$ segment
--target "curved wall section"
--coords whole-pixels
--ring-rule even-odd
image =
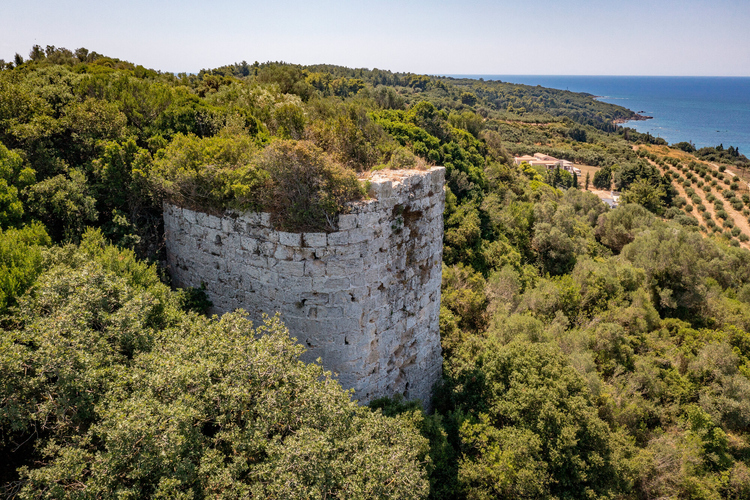
[[[320,357],[325,368],[336,373],[343,387],[355,389],[355,397],[364,403],[379,397],[400,394],[429,403],[431,386],[439,380],[442,366],[439,327],[444,202],[444,167],[435,167],[427,171],[383,171],[372,175],[370,194],[374,199],[352,204],[350,214],[339,216],[338,231],[330,233],[293,233],[274,231],[267,213],[252,213],[219,217],[165,204],[164,217],[168,263],[175,285],[183,287],[204,285],[217,313],[243,308],[257,322],[264,313],[278,312],[293,336],[307,348],[306,361]]]

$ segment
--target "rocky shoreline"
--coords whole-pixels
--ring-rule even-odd
[[[630,121],[643,121],[648,120],[654,118],[652,116],[642,115],[636,112],[634,115],[628,118],[618,118],[612,121],[615,124],[622,124],[626,123]]]

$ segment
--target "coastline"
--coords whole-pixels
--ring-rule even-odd
[[[631,121],[644,121],[649,120],[654,118],[653,116],[641,115],[642,111],[634,112],[630,110],[634,114],[630,117],[626,118],[618,118],[614,119],[612,123],[616,125],[624,124]],[[607,97],[605,96],[592,95],[592,98],[596,100],[607,99]],[[601,102],[606,102],[605,100]]]
[[[690,141],[698,148],[733,145],[743,154],[750,152],[750,77],[689,77],[638,76],[512,75],[471,75],[472,77],[535,86],[535,85],[589,94],[604,102],[621,105],[641,115],[653,116],[653,120],[627,118],[615,124],[628,126],[640,132],[664,138],[669,144]]]
[[[655,117],[652,116],[643,115],[636,113],[634,115],[628,118],[618,118],[612,121],[615,124],[623,124],[632,121],[643,121],[650,120]]]

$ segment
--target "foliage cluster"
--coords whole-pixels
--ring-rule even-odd
[[[357,405],[335,380],[318,365],[299,362],[302,347],[294,343],[277,317],[256,328],[238,312],[215,320],[181,311],[182,296],[161,284],[154,268],[139,262],[132,252],[106,245],[100,232],[86,232],[79,246],[58,247],[49,252],[32,291],[18,298],[19,306],[8,318],[0,356],[0,439],[6,495],[22,498],[93,496],[97,497],[174,498],[258,496],[266,498],[300,498],[324,494],[333,498],[421,498],[429,488],[423,466],[428,444],[416,430],[422,414],[414,413],[391,418]]]

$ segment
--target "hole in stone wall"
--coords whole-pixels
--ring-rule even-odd
[[[216,235],[215,240],[215,244],[220,246],[221,244],[222,246],[222,240],[220,235]]]
[[[345,345],[349,345],[348,337],[345,337]]]

